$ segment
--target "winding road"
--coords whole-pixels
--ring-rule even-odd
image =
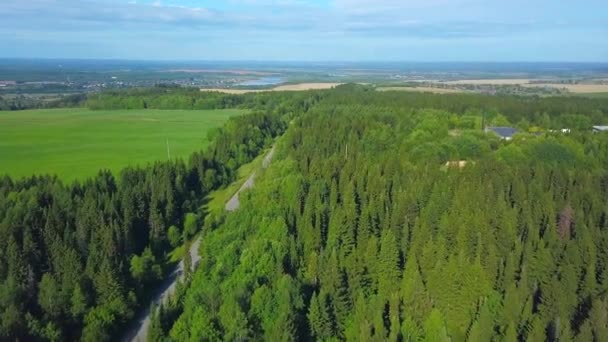
[[[233,196],[226,204],[225,207],[226,211],[231,212],[236,210],[240,207],[240,203],[239,196],[241,192],[248,189],[253,187],[256,174],[254,171],[250,176],[245,182]],[[262,163],[262,167],[263,169],[267,168],[271,161],[274,155],[275,149],[274,145],[267,154],[264,159]]]
[[[169,297],[175,293],[178,281],[184,277],[184,262],[182,260],[163,282],[156,291],[150,305],[139,313],[132,326],[125,333],[121,341],[128,342],[146,342],[148,330],[151,320],[151,307],[155,308],[162,303],[166,303]],[[242,191],[252,188],[254,184],[254,179],[257,172],[253,172],[245,182],[226,204],[225,209],[230,212],[237,210],[240,206],[239,196]],[[191,270],[195,269],[201,259],[198,253],[200,243],[200,237],[192,243],[189,251],[192,262]],[[262,163],[262,169],[267,168],[272,160],[275,150],[275,145],[266,155]]]

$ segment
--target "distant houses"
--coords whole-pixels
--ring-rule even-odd
[[[597,132],[595,133],[602,132],[608,132],[608,126],[593,126],[593,132]]]
[[[4,87],[17,85],[15,81],[4,81],[0,80],[0,87]]]
[[[511,140],[516,133],[518,133],[517,129],[510,127],[486,127],[485,130],[486,133],[491,132],[495,133],[497,135],[502,139],[507,141]]]
[[[519,132],[516,128],[510,127],[485,127],[484,131],[487,133],[491,132],[495,134],[502,139],[508,141],[512,140],[513,136]],[[608,132],[608,125],[596,125],[591,127],[594,133]],[[573,131],[569,128],[563,128],[556,130],[551,129],[546,132],[553,133],[569,134]],[[532,135],[538,136],[543,135],[542,130],[537,132],[531,132]]]

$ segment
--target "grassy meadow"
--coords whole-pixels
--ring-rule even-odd
[[[140,165],[168,158],[167,147],[168,142],[171,158],[187,157],[194,151],[200,150],[208,144],[207,137],[208,131],[222,126],[229,117],[242,114],[247,111],[239,110],[139,110],[94,111],[80,109],[35,110],[8,112],[0,112],[0,175],[7,174],[15,178],[45,173],[56,174],[63,180],[81,179],[94,175],[101,169],[109,169],[116,173],[125,166]]]

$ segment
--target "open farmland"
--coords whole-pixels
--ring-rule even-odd
[[[222,126],[229,117],[245,113],[241,110],[216,110],[196,111],[174,110],[140,110],[94,111],[83,109],[60,109],[58,110],[32,110],[16,112],[0,112],[0,174],[8,174],[14,177],[20,177],[45,173],[57,174],[64,180],[80,179],[96,174],[100,168],[109,169],[116,172],[128,165],[139,165],[168,158],[167,140],[171,158],[186,157],[192,152],[204,148],[208,142],[207,131]]]
[[[564,90],[571,93],[578,94],[599,93],[608,92],[608,84],[592,82],[571,84],[569,83],[561,83],[548,81],[546,82],[541,82],[540,80],[522,79],[480,79],[478,80],[462,80],[438,82],[437,83],[454,86],[471,85],[479,86],[482,85],[505,86],[511,85],[512,86],[521,86],[529,88],[552,88]]]

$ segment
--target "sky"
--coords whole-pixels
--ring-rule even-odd
[[[526,61],[608,62],[608,0],[212,0],[0,0],[0,58],[86,58],[154,60],[265,61],[475,61],[493,62]]]

